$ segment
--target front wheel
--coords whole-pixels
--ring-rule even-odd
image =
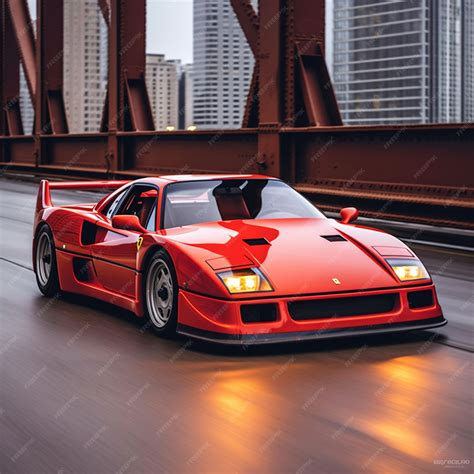
[[[34,267],[37,283],[40,290],[45,296],[55,296],[60,290],[53,236],[48,225],[44,224],[40,229],[37,235],[36,240]]]
[[[145,313],[148,317],[156,333],[167,336],[174,335],[176,331],[177,321],[177,311],[178,289],[176,274],[170,256],[163,250],[158,250],[152,257],[147,266],[144,279],[144,301]]]

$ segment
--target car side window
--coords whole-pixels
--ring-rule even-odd
[[[147,224],[146,229],[152,232],[154,232],[156,229],[156,212],[157,206],[155,205],[148,219],[148,223]]]
[[[136,185],[121,203],[115,215],[135,215],[139,218],[141,225],[149,230],[155,231],[156,211],[158,195],[158,191],[155,187],[143,185]]]
[[[112,218],[116,210],[122,199],[128,191],[128,187],[127,189],[118,194],[116,198],[110,203],[108,205],[104,210],[105,214],[106,217],[110,219]]]

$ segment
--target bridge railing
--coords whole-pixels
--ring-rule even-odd
[[[100,133],[69,134],[63,98],[63,0],[39,0],[37,15],[37,32],[35,36],[25,0],[0,0],[1,39],[0,46],[0,98],[2,106],[0,117],[0,163],[4,172],[23,170],[36,173],[94,177],[135,176],[169,173],[225,172],[262,173],[281,177],[293,184],[324,209],[333,210],[349,204],[358,206],[366,216],[468,228],[474,228],[472,217],[474,206],[474,124],[391,126],[343,126],[324,56],[324,0],[260,0],[258,15],[248,0],[230,0],[256,59],[242,127],[238,130],[159,132],[154,130],[145,81],[145,37],[146,1],[98,0],[109,30],[107,91]],[[23,135],[19,102],[18,68],[21,60],[35,109],[34,135]]]

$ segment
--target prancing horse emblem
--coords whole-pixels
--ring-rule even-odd
[[[337,278],[333,278],[332,280],[336,285],[340,285],[341,283],[339,279]]]
[[[139,236],[136,242],[137,249],[137,253],[139,251],[142,245],[143,241],[143,237]]]

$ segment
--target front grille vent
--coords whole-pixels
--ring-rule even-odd
[[[407,295],[410,309],[416,309],[426,307],[430,307],[434,305],[433,293],[431,289],[430,290],[426,290],[410,292]]]
[[[243,239],[244,242],[251,246],[264,245],[270,245],[270,244],[267,239],[263,238],[250,238],[248,239]]]
[[[386,313],[394,310],[399,302],[399,295],[394,292],[389,294],[364,296],[350,297],[328,298],[289,302],[288,309],[291,316],[294,320],[313,320],[331,318],[345,317],[366,315]]]
[[[266,304],[249,304],[241,306],[241,315],[243,323],[265,323],[277,321],[278,317],[278,312],[276,303],[268,303]]]
[[[334,242],[347,241],[345,238],[338,234],[334,235],[322,235],[321,237],[331,242]]]

